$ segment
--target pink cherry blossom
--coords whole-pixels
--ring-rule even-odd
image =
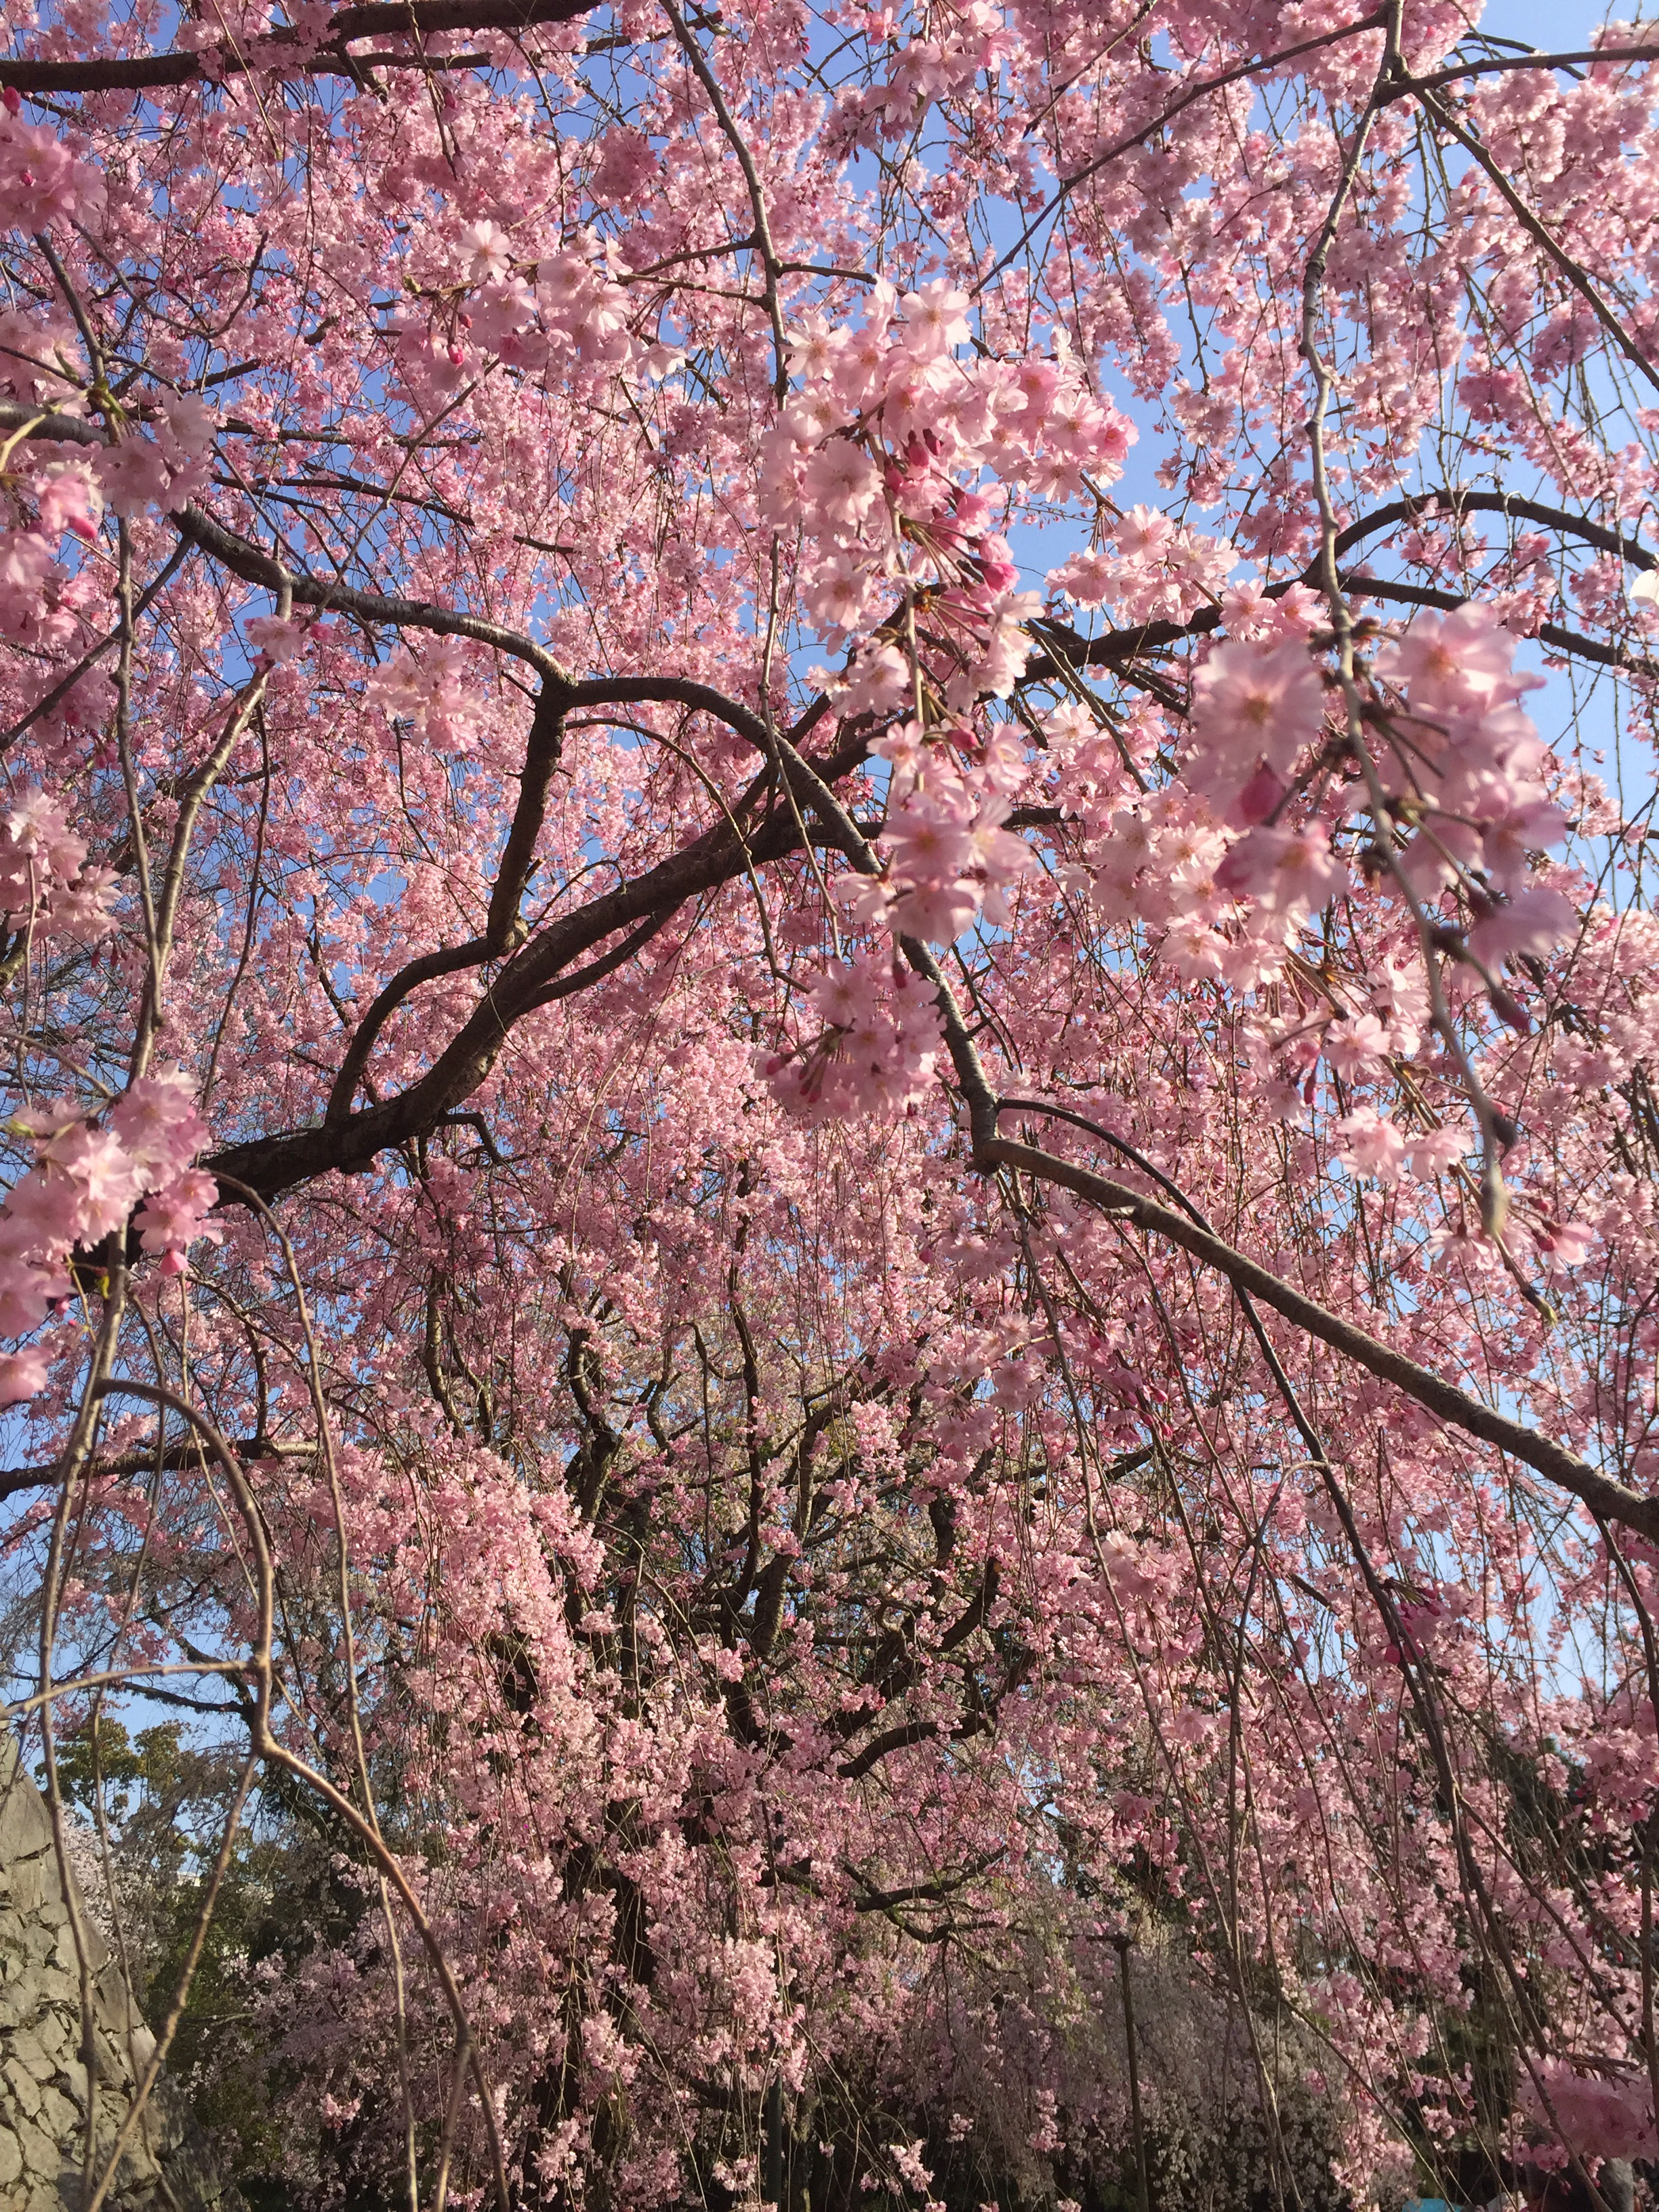
[[[942,280],[924,285],[918,291],[904,295],[901,300],[903,342],[909,350],[924,359],[947,352],[967,339],[969,329],[964,312],[969,305],[968,296]]]
[[[1384,1183],[1397,1182],[1400,1176],[1407,1151],[1407,1139],[1395,1123],[1370,1106],[1361,1106],[1334,1124],[1334,1133],[1339,1140],[1340,1157],[1358,1174],[1373,1176]]]
[[[34,1396],[46,1385],[48,1371],[44,1357],[34,1350],[0,1355],[0,1407],[11,1407]]]
[[[1249,896],[1267,912],[1292,919],[1340,895],[1348,878],[1345,866],[1332,852],[1324,829],[1316,823],[1306,830],[1252,829],[1234,846],[1216,872],[1216,882],[1224,889]]]
[[[844,438],[833,438],[816,453],[808,462],[803,489],[806,499],[832,524],[855,525],[870,512],[880,493],[880,479],[872,459],[859,447]]]

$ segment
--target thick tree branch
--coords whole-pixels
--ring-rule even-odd
[[[1205,605],[1184,623],[1158,621],[1109,631],[1089,640],[1054,622],[1042,622],[1031,626],[1048,641],[1048,651],[1030,658],[1022,673],[1021,682],[1052,681],[1060,664],[1073,668],[1125,666],[1145,653],[1213,634],[1221,625],[1220,609]],[[1659,678],[1659,663],[1620,647],[1549,623],[1540,624],[1534,635],[1548,649],[1650,678]],[[1346,571],[1340,578],[1342,588],[1351,595],[1449,612],[1470,602],[1468,595]],[[1268,587],[1267,597],[1279,597],[1305,577]],[[1644,553],[1637,566],[1659,567],[1659,557]],[[1513,512],[1522,512],[1521,502],[1514,502]],[[1588,527],[1581,533],[1594,543]]]
[[[993,1135],[975,1140],[973,1160],[983,1170],[1003,1165],[1072,1191],[1147,1231],[1178,1245],[1296,1325],[1414,1400],[1441,1419],[1508,1453],[1580,1499],[1595,1512],[1659,1543],[1659,1499],[1647,1498],[1605,1476],[1571,1450],[1480,1401],[1327,1309],[1176,1211],[1122,1184],[1036,1148]]]
[[[1406,496],[1348,524],[1336,537],[1336,551],[1342,556],[1366,538],[1400,521],[1413,521],[1437,508],[1449,509],[1455,516],[1464,513],[1493,513],[1532,521],[1578,538],[1645,572],[1659,567],[1659,556],[1646,550],[1639,543],[1585,517],[1519,495],[1449,487]],[[1316,580],[1305,573],[1304,581]]]
[[[167,1439],[158,1452],[155,1445],[143,1446],[120,1452],[99,1454],[88,1461],[81,1471],[85,1479],[128,1478],[154,1473],[199,1469],[204,1462],[204,1449],[198,1437]],[[315,1456],[314,1444],[284,1444],[265,1437],[228,1440],[240,1465],[252,1466],[262,1461]],[[0,1501],[35,1490],[56,1486],[62,1478],[61,1466],[55,1464],[0,1471]]]
[[[394,1010],[423,982],[471,968],[503,955],[515,940],[521,898],[533,865],[536,842],[545,816],[546,792],[560,757],[568,693],[564,685],[547,680],[538,697],[529,734],[519,804],[507,836],[489,904],[485,934],[455,947],[429,952],[408,963],[380,991],[353,1036],[328,1101],[324,1126],[337,1127],[345,1121],[377,1038]]]
[[[1116,1182],[1036,1148],[1000,1138],[997,1126],[1001,1108],[949,983],[928,947],[903,939],[906,960],[934,985],[952,1066],[968,1107],[972,1162],[981,1172],[1006,1165],[1068,1189],[1187,1250],[1288,1320],[1413,1398],[1443,1420],[1512,1455],[1601,1515],[1659,1543],[1659,1498],[1650,1498],[1604,1475],[1571,1450],[1496,1410],[1322,1306],[1183,1214]],[[873,871],[875,860],[833,793],[796,757],[804,798],[860,872]]]
[[[331,580],[317,579],[301,572],[289,572],[271,556],[192,504],[173,519],[181,534],[246,580],[276,591],[285,577],[295,602],[322,611],[347,613],[369,623],[466,637],[492,647],[534,667],[544,678],[557,683],[568,680],[552,655],[519,632],[478,617],[432,604],[371,592]]]
[[[1650,678],[1659,679],[1659,662],[1547,622],[1533,634],[1548,648]],[[1342,588],[1352,597],[1376,599],[1400,604],[1451,611],[1469,603],[1468,596],[1346,572],[1341,577]]]
[[[485,1079],[515,1022],[556,998],[573,994],[611,972],[685,903],[799,848],[801,835],[787,811],[781,809],[744,842],[725,815],[682,849],[634,880],[540,930],[491,983],[469,1018],[428,1072],[406,1091],[338,1121],[258,1138],[229,1148],[202,1163],[209,1170],[233,1176],[267,1200],[323,1174],[362,1172],[379,1153],[428,1132],[472,1094]],[[811,772],[834,781],[847,774],[864,757],[864,739],[849,738],[842,753]],[[624,933],[623,941],[586,966],[572,971],[574,962]],[[751,805],[765,786],[762,776],[738,803],[739,812]]]
[[[1524,70],[1552,70],[1580,65],[1619,62],[1642,63],[1659,59],[1659,46],[1610,46],[1557,52],[1535,52],[1521,55],[1491,58],[1450,66],[1418,76],[1407,76],[1385,90],[1381,99],[1385,102],[1431,92],[1468,76]]]
[[[449,32],[522,31],[538,25],[568,22],[589,13],[596,0],[376,0],[337,9],[324,29],[320,45],[308,53],[301,48],[298,31],[282,27],[242,47],[231,41],[207,54],[190,51],[68,61],[0,57],[0,82],[24,93],[55,94],[155,90],[198,82],[210,84],[248,72],[274,75],[335,74],[357,77],[372,58],[346,55],[347,43],[362,39],[420,38]],[[374,55],[375,66],[422,64],[419,52],[408,55]]]

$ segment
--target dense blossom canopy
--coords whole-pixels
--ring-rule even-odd
[[[1615,21],[1580,52],[1539,55],[1457,0],[611,0],[12,2],[0,70],[0,958],[8,1098],[0,1261],[13,1680],[64,1824],[59,1766],[136,1686],[235,1755],[198,1882],[204,1930],[241,1821],[310,1824],[331,1901],[246,1975],[299,2192],[320,2203],[1081,2205],[1165,2154],[1194,2099],[1221,2097],[1281,2203],[1309,2160],[1353,2203],[1659,2152],[1652,1883],[1659,1850],[1659,930],[1646,894],[1659,647],[1659,40]]]

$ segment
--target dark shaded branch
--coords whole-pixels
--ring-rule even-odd
[[[1547,622],[1534,633],[1539,642],[1552,649],[1659,681],[1659,662]],[[1341,578],[1342,588],[1352,596],[1451,611],[1470,602],[1466,595],[1346,573]]]
[[[1407,495],[1349,524],[1335,539],[1337,554],[1345,555],[1365,538],[1399,521],[1413,521],[1437,507],[1448,509],[1455,515],[1478,511],[1535,521],[1544,526],[1566,532],[1647,572],[1659,567],[1659,556],[1605,526],[1571,512],[1510,494],[1439,488],[1419,495]],[[1314,580],[1305,573],[1303,581]]]
[[[769,740],[764,723],[756,713],[707,684],[692,679],[665,677],[616,677],[605,676],[570,684],[567,702],[568,710],[592,706],[657,702],[679,704],[690,709],[706,711],[724,722],[762,753],[769,751]]]
[[[338,1127],[346,1119],[378,1036],[395,1009],[426,981],[483,964],[512,949],[518,931],[520,903],[534,865],[535,846],[545,818],[547,792],[561,757],[565,720],[571,708],[651,702],[673,703],[714,714],[763,751],[768,742],[764,725],[745,708],[699,681],[669,678],[596,678],[574,684],[548,675],[538,696],[527,744],[520,799],[492,892],[484,934],[459,946],[428,952],[409,963],[380,991],[355,1034],[332,1088],[325,1115],[325,1127]],[[520,1010],[525,1012],[566,996],[608,974],[659,927],[670,909],[664,908],[621,947],[574,978],[547,985]]]
[[[725,815],[684,847],[644,874],[539,931],[492,981],[470,1017],[432,1067],[409,1089],[337,1122],[264,1136],[228,1148],[202,1163],[208,1170],[233,1176],[267,1200],[325,1173],[360,1173],[381,1152],[429,1131],[441,1117],[464,1103],[487,1077],[512,1026],[526,1014],[611,974],[685,903],[799,848],[802,836],[787,811],[780,810],[744,842]],[[849,772],[865,755],[861,735],[811,772],[834,781]],[[624,941],[572,975],[575,962],[624,932]],[[751,806],[765,787],[762,775],[736,805],[733,818]]]
[[[556,977],[527,1000],[525,1012],[533,1011],[586,989],[619,969],[662,929],[676,908],[666,908],[647,916],[638,927],[610,951],[576,971]]]
[[[410,961],[392,978],[377,996],[356,1029],[330,1093],[324,1116],[325,1127],[337,1127],[349,1115],[351,1101],[363,1076],[374,1045],[390,1015],[423,983],[482,964],[490,956],[487,939],[479,937],[454,947],[435,950]]]
[[[502,1154],[483,1115],[477,1111],[459,1110],[441,1116],[436,1127],[469,1127],[479,1139],[480,1146],[493,1165],[501,1166],[510,1164],[507,1156]]]
[[[85,1463],[81,1473],[85,1479],[131,1477],[156,1471],[171,1472],[198,1469],[204,1464],[204,1454],[200,1440],[189,1437],[164,1443],[158,1458],[155,1445],[97,1455]],[[231,1440],[231,1448],[241,1465],[251,1466],[261,1461],[314,1455],[315,1445],[284,1445],[264,1437]],[[55,1487],[62,1471],[55,1465],[0,1471],[0,1500],[35,1490]]]
[[[1580,1499],[1595,1512],[1659,1543],[1659,1498],[1648,1498],[1604,1475],[1573,1451],[1483,1402],[1323,1307],[1176,1211],[1121,1183],[1032,1146],[976,1133],[973,1159],[981,1171],[1005,1165],[1071,1190],[1146,1231],[1182,1247],[1285,1319],[1412,1398],[1443,1420],[1508,1453]]]
[[[942,1733],[939,1723],[925,1719],[897,1725],[872,1738],[861,1752],[836,1769],[841,1779],[859,1780],[894,1752],[937,1737]],[[957,1728],[950,1732],[951,1741],[963,1741],[989,1732],[992,1723],[988,1715],[973,1712]]]
[[[901,1723],[878,1735],[856,1756],[842,1765],[837,1771],[842,1779],[859,1780],[892,1752],[937,1737],[939,1732],[939,1723],[932,1719]]]
[[[1031,626],[1048,641],[1048,650],[1029,659],[1022,673],[1022,682],[1051,681],[1060,662],[1072,668],[1123,666],[1146,653],[1213,634],[1221,625],[1220,609],[1205,605],[1184,623],[1158,621],[1109,631],[1088,640],[1060,623],[1045,621]],[[1548,649],[1659,680],[1659,662],[1547,622],[1534,634]],[[1449,611],[1470,603],[1467,595],[1349,572],[1340,577],[1341,588],[1352,596]],[[1266,597],[1280,597],[1304,577],[1268,587]],[[1659,557],[1643,553],[1638,564],[1648,569],[1659,566]]]
[[[520,798],[503,849],[487,913],[483,943],[492,957],[506,951],[520,928],[520,904],[533,868],[537,842],[545,818],[547,790],[561,758],[568,699],[565,686],[545,681],[538,700],[527,740]]]
[[[365,38],[399,39],[451,32],[522,31],[537,25],[568,22],[589,12],[596,0],[386,0],[385,4],[354,4],[337,10],[325,26],[320,49],[310,56],[300,51],[299,33],[283,27],[240,46],[229,43],[208,54],[189,52],[65,61],[0,58],[0,82],[25,93],[81,94],[121,90],[143,91],[219,80],[251,72],[276,75],[337,74],[357,77],[371,58],[347,56],[347,42]],[[424,58],[416,52],[408,56],[374,55],[374,65],[417,64]]]
[[[1000,1578],[1000,1564],[995,1555],[987,1559],[979,1589],[965,1610],[940,1639],[939,1648],[940,1653],[949,1653],[958,1648],[976,1630],[983,1626],[996,1600]]]
[[[858,1869],[849,1869],[860,1891],[854,1901],[854,1910],[860,1912],[884,1911],[909,1903],[941,1901],[963,1889],[1007,1855],[1002,1847],[978,1856],[958,1873],[891,1890],[877,1889]]]
[[[326,611],[348,613],[368,623],[471,638],[527,663],[551,683],[565,682],[564,672],[550,654],[520,633],[475,616],[429,603],[367,592],[336,580],[317,579],[301,572],[289,572],[274,558],[192,504],[173,519],[180,533],[245,580],[276,592],[286,580],[295,602]]]
[[[1579,65],[1623,61],[1638,63],[1659,59],[1659,46],[1607,46],[1600,48],[1555,52],[1535,52],[1521,55],[1489,58],[1448,67],[1419,76],[1407,76],[1383,90],[1379,98],[1379,105],[1429,92],[1469,76],[1519,70],[1552,70]]]
[[[337,1127],[346,1118],[375,1042],[391,1014],[422,984],[501,957],[512,945],[518,929],[520,901],[533,864],[536,842],[544,819],[547,789],[560,757],[568,692],[564,685],[547,680],[539,695],[528,737],[520,799],[503,851],[488,912],[485,933],[460,945],[427,953],[407,963],[380,991],[355,1032],[330,1095],[325,1115],[325,1127]]]
[[[37,441],[101,447],[108,442],[94,425],[76,416],[50,412],[15,401],[0,400],[0,430],[27,429],[29,438]]]

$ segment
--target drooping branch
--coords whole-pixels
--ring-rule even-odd
[[[1071,193],[1127,152],[1133,150],[1156,137],[1194,101],[1250,77],[1261,76],[1307,52],[1333,46],[1343,40],[1382,27],[1387,19],[1387,9],[1380,7],[1350,24],[1334,26],[1297,43],[1248,60],[1184,87],[1177,97],[1135,131],[1121,137],[1079,169],[1061,178],[1059,187],[975,289],[982,289],[1016,260],[1046,220],[1060,210]]]
[[[1442,508],[1453,513],[1490,513],[1536,522],[1616,556],[1644,573],[1659,569],[1659,556],[1637,541],[1586,517],[1515,495],[1442,487],[1391,502],[1346,525],[1335,541],[1339,556],[1381,531]],[[1022,681],[1051,681],[1058,666],[1121,668],[1140,656],[1212,635],[1221,627],[1221,609],[1206,604],[1182,623],[1162,619],[1115,629],[1087,639],[1062,623],[1046,619],[1030,625],[1047,647],[1026,661]],[[1547,622],[1536,631],[1539,641],[1551,650],[1643,675],[1659,676],[1659,665],[1620,647]],[[1468,595],[1346,571],[1340,579],[1343,589],[1355,595],[1449,611],[1470,603]],[[1267,586],[1265,597],[1279,599],[1298,586],[1317,585],[1316,562],[1297,576]]]
[[[286,570],[282,563],[192,504],[174,519],[181,534],[246,580],[274,591],[286,580],[295,602],[325,612],[347,613],[368,623],[468,638],[495,648],[534,667],[545,679],[567,680],[556,659],[520,632],[459,610],[362,590],[334,580]]]
[[[1534,633],[1540,643],[1554,651],[1659,680],[1659,663],[1626,651],[1624,647],[1585,636],[1553,623],[1545,623]],[[1352,596],[1449,611],[1471,603],[1468,595],[1345,572],[1340,579],[1343,589]]]
[[[568,681],[554,656],[520,632],[465,611],[369,591],[288,567],[193,503],[170,518],[182,538],[244,580],[276,593],[286,588],[295,603],[322,612],[347,614],[368,624],[466,638],[485,644],[533,667],[545,680]],[[76,417],[34,409],[18,402],[0,399],[0,430],[21,432],[30,440],[106,449],[109,442],[93,425]]]
[[[1188,1251],[1286,1319],[1410,1397],[1449,1424],[1513,1455],[1576,1497],[1597,1514],[1659,1543],[1659,1498],[1649,1498],[1605,1475],[1571,1449],[1486,1404],[1327,1309],[1182,1213],[1117,1182],[1042,1151],[1000,1137],[997,1121],[1002,1109],[951,988],[929,948],[908,939],[902,940],[906,959],[934,986],[952,1067],[968,1106],[972,1164],[983,1172],[1004,1165],[1066,1188]],[[797,756],[792,763],[805,803],[817,812],[830,838],[860,872],[872,872],[876,860],[851,817],[811,766]]]
[[[1649,384],[1659,389],[1659,371],[1607,305],[1588,273],[1569,253],[1516,189],[1504,168],[1481,140],[1461,124],[1445,102],[1432,92],[1419,85],[1413,94],[1426,114],[1480,165],[1513,216],[1583,300],[1614,344]]]
[[[1659,568],[1659,557],[1636,541],[1586,517],[1517,495],[1443,487],[1407,496],[1357,519],[1338,534],[1335,550],[1342,556],[1364,538],[1401,521],[1413,521],[1437,508],[1449,509],[1454,517],[1464,513],[1492,513],[1527,520],[1574,536],[1646,572]]]
[[[1121,1218],[1188,1251],[1288,1321],[1410,1397],[1441,1419],[1516,1457],[1576,1497],[1595,1512],[1659,1543],[1659,1503],[1603,1474],[1569,1449],[1477,1399],[1322,1305],[1174,1209],[1118,1182],[1042,1150],[992,1134],[974,1142],[974,1164],[984,1170],[1004,1165],[1073,1191]]]

